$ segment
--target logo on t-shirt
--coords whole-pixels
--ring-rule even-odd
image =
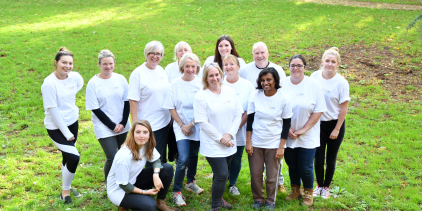
[[[159,77],[158,80],[163,80],[165,78],[163,77]]]
[[[268,107],[268,109],[273,110],[276,108],[274,107],[270,107],[272,106]]]
[[[70,90],[74,89],[74,86],[70,86],[69,89]]]
[[[194,94],[198,93],[196,92],[198,91],[189,91],[189,93]]]
[[[227,100],[229,101],[224,101],[223,104],[227,104],[231,102],[231,100]]]
[[[329,95],[330,93],[330,91],[325,89],[323,90],[325,94]]]
[[[295,95],[300,97],[305,95],[302,93],[298,93]]]

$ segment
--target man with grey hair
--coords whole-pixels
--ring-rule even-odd
[[[253,45],[252,53],[254,61],[241,68],[239,71],[239,75],[249,81],[253,84],[256,89],[257,85],[257,80],[258,76],[261,71],[262,70],[267,67],[274,67],[277,71],[280,77],[280,82],[283,78],[287,77],[286,76],[282,68],[278,65],[269,61],[268,60],[269,54],[268,49],[265,43],[261,42],[258,42]]]
[[[260,73],[263,69],[268,67],[272,67],[276,69],[280,78],[280,82],[284,78],[286,78],[286,75],[283,69],[278,65],[269,61],[268,60],[269,54],[268,49],[265,43],[261,42],[258,42],[253,45],[252,53],[254,61],[241,68],[239,72],[240,77],[244,78],[249,81],[253,84],[256,89],[257,85],[257,79]],[[279,191],[285,193],[284,182],[284,178],[282,172],[283,162],[281,160],[279,170],[279,185],[278,187]]]

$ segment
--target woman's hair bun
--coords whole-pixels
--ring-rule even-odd
[[[69,52],[69,51],[66,47],[62,47],[58,50],[60,51]]]
[[[330,50],[335,50],[333,51],[339,52],[339,49],[337,47],[334,47],[330,48]]]

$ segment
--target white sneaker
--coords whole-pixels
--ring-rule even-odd
[[[192,181],[192,182],[188,184],[189,183],[186,183],[185,188],[186,190],[191,191],[197,194],[199,194],[203,193],[204,190],[197,185],[195,181],[196,180]]]
[[[186,206],[186,204],[181,193],[182,192],[174,192],[172,196],[173,201],[176,205],[180,207],[181,206]]]
[[[313,197],[320,197],[321,193],[321,192],[323,189],[324,188],[318,186],[314,189],[313,193]]]
[[[330,192],[329,187],[324,187],[321,192],[321,198],[326,199],[330,198]]]
[[[229,189],[229,193],[236,196],[239,195],[240,195],[240,193],[237,187],[235,186],[231,186]]]

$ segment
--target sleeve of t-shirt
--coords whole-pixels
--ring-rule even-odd
[[[82,77],[79,73],[76,72],[74,73],[78,73],[76,75],[77,86],[77,90],[78,92],[82,89],[84,82],[83,78]]]
[[[91,81],[89,81],[86,90],[86,110],[92,110],[100,108],[99,105],[96,95],[95,87],[95,83],[94,83]]]
[[[62,116],[59,111],[57,107],[51,107],[53,108],[48,108],[48,110],[52,117],[53,121],[55,124],[59,129],[64,136],[65,136],[66,140],[68,140],[73,137],[74,137],[73,133],[71,132],[65,123]]]
[[[45,109],[56,107],[57,107],[57,98],[56,91],[55,87],[54,87],[47,83],[44,83],[41,88],[43,101],[43,105]]]
[[[130,168],[131,166],[132,155],[130,154],[126,155],[125,155],[112,164],[113,166],[115,165],[116,167],[114,168],[116,180],[116,184],[121,185],[119,184],[126,185],[129,183]]]
[[[248,102],[247,114],[249,115],[250,114],[255,113],[254,98],[255,100],[256,94],[256,90],[251,96]]]
[[[131,100],[138,101],[141,99],[141,89],[144,87],[141,81],[140,80],[140,73],[136,70],[132,72],[129,79],[129,85],[128,94],[127,98]]]
[[[292,118],[293,114],[291,102],[291,99],[290,98],[286,98],[286,102],[283,109],[282,113],[282,117],[283,119],[287,119]]]
[[[286,76],[286,75],[282,67],[280,66],[278,66],[277,69],[276,69],[279,75],[280,79],[281,80],[287,77]]]
[[[314,71],[310,76],[310,78],[316,79],[317,81],[317,71]]]
[[[147,159],[148,161],[152,163],[158,159],[160,158],[160,154],[159,153],[154,146],[153,154],[153,158],[151,159]]]
[[[235,101],[235,114],[233,119],[232,122],[231,126],[228,132],[228,133],[232,135],[233,139],[235,137],[239,129],[239,127],[241,122],[242,114],[244,113],[239,99],[235,92],[233,94]]]
[[[170,79],[171,69],[172,68],[170,68],[172,63],[168,64],[165,68],[165,72],[168,78],[169,83],[171,83]]]
[[[174,94],[175,90],[174,89],[174,85],[172,82],[170,89],[169,89],[164,102],[163,108],[166,109],[175,109],[175,104],[176,100]]]
[[[124,101],[128,101],[128,96],[129,86],[127,81],[125,77],[123,76],[121,76],[121,81],[124,91],[122,100]]]
[[[245,79],[246,75],[245,76],[246,68],[245,69],[246,65],[245,64],[245,67],[241,67],[239,71],[239,76]]]
[[[246,65],[246,63],[242,58],[238,58],[240,68],[241,67],[247,66]]]
[[[316,104],[314,108],[313,113],[325,112],[327,110],[326,108],[326,104],[323,90],[322,89],[316,80],[312,79],[309,80],[314,80],[314,91],[316,95]]]
[[[347,101],[350,101],[351,100],[349,94],[349,86],[348,82],[344,79],[342,83],[342,88],[339,93],[340,93],[339,96],[339,103],[341,104]]]

